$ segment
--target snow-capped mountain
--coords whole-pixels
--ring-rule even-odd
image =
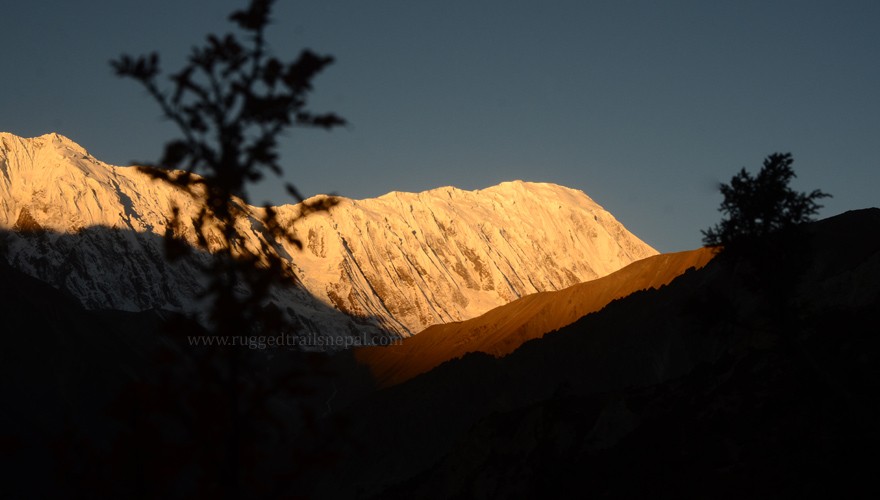
[[[305,250],[282,244],[280,252],[304,287],[277,291],[274,300],[311,331],[326,334],[387,330],[407,337],[433,324],[465,320],[530,293],[558,289],[603,276],[657,252],[626,230],[614,217],[582,192],[552,184],[515,181],[472,192],[446,187],[419,193],[393,192],[375,199],[353,200],[344,198],[328,212],[299,217],[299,205],[277,207],[280,222],[292,225]],[[202,278],[193,261],[166,262],[161,237],[169,223],[171,204],[179,206],[190,238],[197,203],[186,193],[154,180],[132,168],[112,166],[97,160],[75,142],[54,133],[30,139],[0,132],[0,228],[5,229],[6,258],[15,267],[58,288],[68,290],[90,308],[197,310]],[[254,250],[262,238],[258,207],[247,207],[249,217],[239,225]]]

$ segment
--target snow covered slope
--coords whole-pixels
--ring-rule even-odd
[[[306,248],[284,247],[280,252],[305,287],[279,291],[274,300],[297,316],[309,331],[338,335],[356,331],[391,331],[406,337],[434,324],[466,320],[519,297],[539,291],[556,290],[612,273],[633,261],[657,254],[582,192],[551,184],[514,181],[474,192],[445,187],[421,193],[393,192],[378,198],[358,201],[343,198],[331,211],[298,218],[298,205],[278,206],[279,220],[292,225]],[[181,191],[151,179],[132,168],[108,166],[69,139],[53,133],[29,140],[0,132],[0,228],[14,231],[7,234],[7,259],[20,270],[76,295],[88,308],[197,310],[201,278],[193,262],[166,263],[161,242],[173,203],[180,206],[186,224],[198,205]],[[253,249],[260,246],[259,208],[250,207],[251,216],[240,225]]]

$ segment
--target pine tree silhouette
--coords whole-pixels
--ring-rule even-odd
[[[774,153],[766,158],[759,173],[754,177],[744,168],[732,178],[730,184],[721,184],[720,189],[724,199],[719,209],[725,215],[720,223],[702,232],[704,245],[716,247],[735,246],[745,241],[779,232],[810,221],[822,206],[816,201],[830,195],[819,190],[814,190],[808,194],[795,191],[789,187],[789,183],[796,176],[792,167],[793,159],[790,153]]]

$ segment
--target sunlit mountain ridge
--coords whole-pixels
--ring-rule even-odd
[[[330,211],[299,218],[300,205],[277,206],[279,222],[291,226],[304,245],[304,251],[283,242],[277,249],[302,287],[277,291],[272,300],[296,319],[305,330],[324,335],[351,335],[366,332],[411,336],[431,325],[466,320],[531,293],[559,289],[606,275],[657,252],[637,238],[583,192],[552,184],[516,181],[474,191],[445,187],[419,193],[394,192],[369,200],[341,199]],[[156,181],[134,168],[112,166],[98,160],[70,139],[54,133],[27,139],[0,132],[0,227],[9,231],[6,257],[13,267],[75,295],[87,308],[135,311],[151,309],[198,311],[203,278],[193,261],[166,262],[161,238],[169,224],[172,204],[181,207],[185,239],[196,242],[192,222],[199,207],[197,200],[177,188]],[[255,250],[265,238],[259,222],[262,208],[243,206],[247,216],[238,223],[248,247]]]

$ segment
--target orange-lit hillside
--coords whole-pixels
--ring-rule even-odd
[[[711,249],[702,249],[658,255],[637,261],[618,271],[602,278],[578,284],[559,291],[535,293],[494,309],[478,317],[466,321],[432,326],[395,346],[359,348],[355,354],[358,361],[368,366],[380,385],[387,386],[398,384],[430,370],[446,361],[460,357],[469,352],[482,352],[502,357],[512,352],[526,341],[537,338],[570,324],[590,313],[600,310],[612,301],[640,290],[659,287],[667,284],[690,268],[702,268],[715,256]]]

